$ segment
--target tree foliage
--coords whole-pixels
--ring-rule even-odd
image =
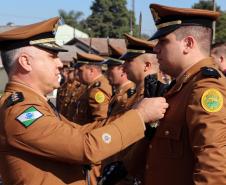
[[[69,25],[80,30],[84,31],[83,27],[81,23],[83,20],[81,19],[83,15],[83,12],[79,11],[75,11],[71,10],[72,11],[67,12],[61,9],[60,8],[59,13],[60,17],[63,19],[64,23]]]
[[[113,37],[118,38],[122,37],[123,33],[128,33],[130,30],[130,18],[132,14],[133,26],[135,22],[135,17],[133,13],[133,12],[127,10],[126,5],[126,0],[95,0],[91,6],[92,14],[87,18],[85,27],[86,26],[92,34],[92,35],[96,37]],[[137,27],[135,24],[135,27],[134,32],[137,33]]]
[[[59,14],[63,19],[65,23],[69,25],[87,33],[92,37],[105,37],[118,38],[122,38],[123,33],[130,33],[130,23],[132,19],[133,35],[138,36],[138,25],[136,25],[136,21],[135,17],[134,12],[128,10],[126,6],[128,0],[94,0],[92,6],[89,8],[92,10],[92,14],[86,19],[81,19],[83,13],[79,11],[77,12],[72,10],[72,11],[67,12],[63,10],[59,10]]]
[[[219,42],[226,42],[226,29],[225,31],[226,23],[226,13],[225,11],[221,11],[220,7],[218,6],[216,6],[216,10],[221,12],[221,14],[220,18],[216,21],[216,40],[214,41]],[[193,8],[202,9],[213,10],[213,1],[211,0],[200,0],[199,2],[194,4],[192,7]]]
[[[194,4],[192,7],[192,8],[199,9],[213,10],[214,4],[213,6],[213,1],[211,0],[200,0],[199,2]],[[220,11],[220,7],[218,6],[216,6],[216,10],[219,11]]]

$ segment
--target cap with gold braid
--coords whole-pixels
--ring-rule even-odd
[[[124,61],[119,59],[122,55],[124,52],[125,54],[126,49],[119,47],[117,47],[109,43],[108,45],[109,53],[109,58],[108,58],[104,61],[105,62],[103,63],[108,65],[108,67],[110,66],[114,66],[121,65],[125,62]]]
[[[216,12],[208,10],[198,9],[184,8],[180,8],[165,6],[158,4],[151,4],[150,7],[151,12],[157,28],[157,30],[154,34],[149,40],[153,40],[168,34],[172,32],[182,26],[201,26],[208,27],[212,28],[212,22],[218,18],[220,14],[219,12]]]
[[[2,32],[0,34],[0,50],[7,50],[14,49],[26,46],[35,46],[57,52],[62,51],[62,52],[67,51],[60,46],[55,42],[55,32],[56,32],[59,20],[59,17],[53,17],[55,18],[48,19],[48,20],[37,23],[19,27],[8,31]]]
[[[119,59],[126,60],[137,57],[138,56],[145,53],[155,53],[153,52],[154,44],[152,42],[138,38],[132,36],[128,34],[124,34],[126,42],[127,42],[127,52],[123,54]]]
[[[95,65],[102,65],[104,60],[104,58],[100,56],[94,54],[84,53],[77,53],[77,58],[76,65],[79,66],[84,64]]]

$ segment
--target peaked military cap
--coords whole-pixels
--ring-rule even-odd
[[[149,40],[153,40],[168,34],[172,32],[182,26],[201,26],[208,27],[212,28],[212,22],[218,18],[220,14],[219,12],[216,12],[208,10],[198,9],[184,8],[180,8],[165,6],[158,4],[150,4],[150,8],[157,30]]]
[[[126,49],[120,48],[122,47],[117,47],[109,43],[108,46],[109,52],[109,56],[105,61],[104,59],[104,64],[106,64],[109,66],[107,67],[112,66],[122,65],[124,62],[124,60],[120,60],[119,58],[123,55],[124,52],[125,54]]]
[[[100,56],[94,54],[84,53],[77,53],[77,60],[76,65],[88,64],[93,65],[102,65],[104,60],[104,58]]]
[[[0,49],[3,50],[7,50],[14,49],[26,46],[36,46],[41,48],[50,50],[58,52],[61,51],[68,51],[59,46],[55,41],[55,32],[56,32],[59,20],[59,17],[55,17],[38,23],[28,25],[15,28],[8,31],[2,32],[0,34]]]
[[[124,34],[127,45],[127,52],[123,54],[119,59],[126,60],[137,57],[138,56],[145,53],[155,53],[153,52],[154,44],[152,42],[138,38],[132,36],[128,34]]]

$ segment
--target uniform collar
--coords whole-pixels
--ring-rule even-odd
[[[47,101],[47,98],[44,96],[36,92],[34,89],[27,85],[19,82],[14,81],[10,81],[6,86],[6,90],[4,91],[15,92],[15,91],[22,92],[29,92],[37,95],[46,101]]]
[[[167,96],[171,94],[173,94],[179,91],[180,91],[180,90],[183,86],[185,84],[190,81],[190,79],[198,73],[202,67],[209,66],[216,67],[216,66],[212,58],[211,57],[207,57],[209,58],[206,58],[202,60],[195,64],[185,71],[183,75],[181,75],[176,79],[176,83],[170,90],[166,95]]]
[[[124,89],[128,89],[132,87],[133,87],[133,82],[129,81],[126,82],[119,87],[116,92],[118,94],[124,92]]]

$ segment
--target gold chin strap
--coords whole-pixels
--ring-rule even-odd
[[[144,50],[140,50],[128,49],[126,53],[138,53],[143,54],[147,52]]]
[[[56,41],[55,38],[47,38],[43,39],[33,40],[28,43],[31,45],[41,44],[55,42]]]
[[[175,21],[167,22],[157,25],[156,24],[157,29],[163,28],[169,26],[174,25],[178,25],[182,23],[182,21],[181,20],[177,20]]]
[[[122,64],[126,61],[118,59],[109,57],[109,58],[106,59],[106,61],[110,60],[116,62],[117,62]]]

